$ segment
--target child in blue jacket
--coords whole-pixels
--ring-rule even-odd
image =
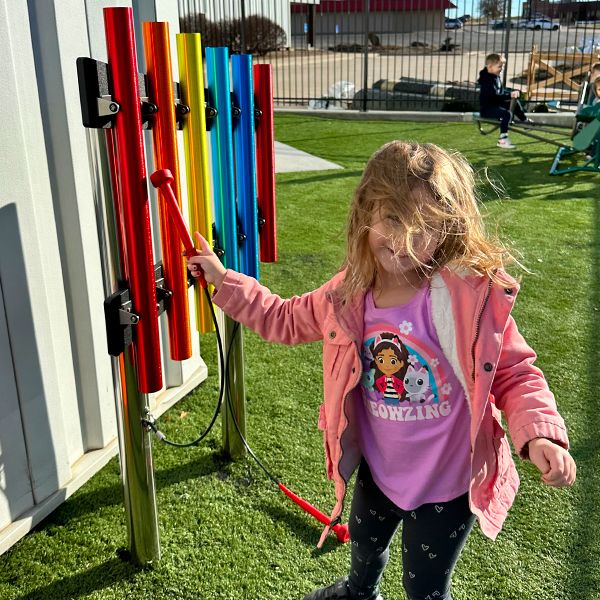
[[[517,99],[519,95],[519,91],[512,91],[504,88],[500,76],[505,64],[506,60],[503,56],[493,52],[486,57],[485,66],[480,72],[478,82],[480,86],[480,116],[490,119],[499,119],[501,123],[500,128],[500,135],[497,146],[504,149],[511,149],[516,147],[508,137],[508,127],[513,117],[513,113],[508,106],[514,98],[514,115],[522,122],[533,123],[526,116],[521,105]]]

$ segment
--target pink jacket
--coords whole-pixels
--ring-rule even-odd
[[[510,435],[517,453],[527,459],[527,442],[538,437],[548,438],[568,449],[568,441],[565,425],[541,371],[533,365],[536,355],[518,331],[514,320],[510,315],[519,285],[505,273],[506,288],[496,284],[487,278],[476,274],[460,274],[445,267],[431,279],[432,319],[443,350],[464,390],[470,408],[471,478],[469,493],[470,507],[484,534],[493,539],[498,535],[517,492],[519,480],[501,421],[501,410],[505,414]],[[324,401],[320,408],[319,427],[323,432],[328,477],[334,481],[336,500],[329,526],[325,528],[319,542],[320,547],[332,526],[341,520],[347,484],[361,457],[353,414],[362,366],[359,351],[363,336],[364,295],[359,295],[343,309],[337,289],[344,276],[340,272],[317,290],[284,300],[250,277],[228,270],[223,283],[213,297],[214,303],[234,319],[254,330],[266,340],[287,344],[293,344],[323,340]]]

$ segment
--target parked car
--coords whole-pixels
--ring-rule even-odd
[[[506,21],[495,21],[490,24],[492,30],[501,30],[506,29],[507,24]]]
[[[519,19],[511,22],[511,27],[513,28],[522,29],[527,28],[528,25],[530,21],[529,19]]]
[[[560,24],[555,22],[549,19],[535,19],[527,22],[527,29],[540,30],[544,29],[545,30],[560,30]]]
[[[446,18],[445,21],[445,29],[459,29],[463,28],[463,23],[460,19],[456,18]]]
[[[466,14],[459,17],[458,16],[458,20],[459,20],[464,24],[471,19],[471,15]]]

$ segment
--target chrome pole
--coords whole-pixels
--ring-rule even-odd
[[[138,392],[133,351],[131,344],[121,356],[111,357],[118,432],[120,467],[124,493],[124,502],[128,532],[128,550],[131,561],[143,567],[160,561],[160,547],[154,473],[151,446],[151,433],[140,424],[148,409],[148,395]],[[87,136],[94,188],[94,196],[102,269],[104,295],[108,298],[117,288],[123,278],[117,224],[111,187],[110,153],[108,149],[107,138],[104,133],[88,129]]]
[[[243,333],[242,326],[237,323],[237,330],[234,337],[234,328],[237,322],[218,310],[219,329],[221,333],[222,345],[225,353],[229,355],[227,370],[227,384],[222,409],[222,443],[224,452],[232,459],[238,459],[245,455],[246,449],[236,427],[236,422],[242,435],[246,438],[246,414],[244,368]],[[220,378],[223,382],[223,372]]]

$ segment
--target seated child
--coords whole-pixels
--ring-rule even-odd
[[[590,85],[594,83],[599,77],[600,79],[600,61],[599,63],[595,63],[591,68],[590,79]]]
[[[591,84],[590,104],[594,105],[595,104],[600,103],[600,63],[598,64],[599,72],[594,79],[590,78],[591,80]]]
[[[486,56],[485,67],[480,71],[478,82],[480,86],[480,113],[482,117],[501,120],[500,135],[497,145],[502,148],[508,149],[515,148],[508,137],[508,127],[513,117],[513,113],[509,109],[510,100],[515,98],[514,109],[514,115],[524,122],[533,123],[526,117],[522,107],[518,101],[519,92],[504,89],[500,76],[506,61],[502,55],[493,53]]]

